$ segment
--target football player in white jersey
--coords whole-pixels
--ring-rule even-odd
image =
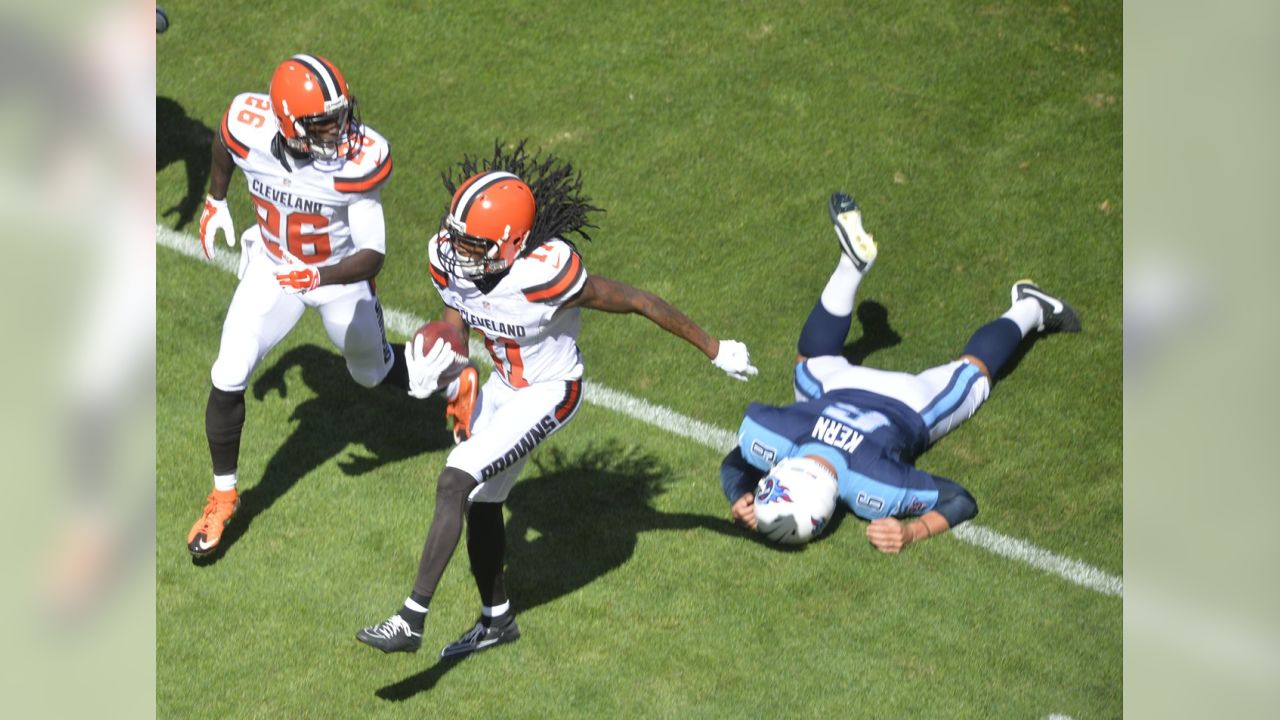
[[[290,331],[308,307],[318,310],[329,338],[344,355],[353,380],[369,388],[387,381],[408,389],[403,353],[386,342],[381,308],[372,283],[385,258],[385,230],[380,190],[393,171],[388,141],[358,120],[355,100],[337,66],[317,55],[295,55],[276,67],[268,94],[244,93],[236,97],[222,118],[218,142],[214,143],[210,187],[200,225],[200,238],[207,257],[214,257],[216,233],[222,231],[229,246],[237,239],[225,199],[234,167],[242,169],[256,213],[256,225],[243,234],[238,285],[224,321],[219,352],[211,371],[212,385],[206,411],[206,431],[212,459],[214,487],[199,518],[187,536],[188,549],[195,556],[206,556],[219,547],[224,527],[239,506],[236,475],[240,440],[245,417],[245,388],[258,363]]]
[[[479,390],[475,368],[469,366],[445,388],[457,444],[438,479],[436,505],[413,589],[400,610],[384,622],[358,631],[357,639],[385,652],[418,650],[430,600],[458,543],[465,515],[468,553],[483,609],[476,624],[441,652],[441,657],[458,657],[520,637],[507,594],[503,569],[505,534],[502,506],[533,449],[572,419],[581,403],[583,364],[577,343],[582,307],[616,313],[638,313],[699,349],[719,368],[742,381],[757,373],[742,342],[714,339],[672,305],[650,293],[598,275],[588,275],[569,234],[586,236],[587,213],[595,210],[580,193],[581,183],[568,164],[528,157],[523,143],[508,151],[497,145],[493,159],[479,164],[468,157],[460,166],[463,182],[456,187],[451,174],[445,178],[446,189],[454,195],[440,230],[428,243],[430,277],[446,306],[443,317],[466,337],[469,328],[482,334],[496,370]],[[454,361],[453,352],[442,339],[428,349],[420,341],[407,348],[411,395],[426,397],[439,389],[441,375]]]

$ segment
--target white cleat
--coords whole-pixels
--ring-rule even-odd
[[[878,250],[874,239],[863,227],[860,209],[854,198],[843,192],[836,192],[831,195],[829,202],[829,213],[841,247],[842,253],[849,258],[860,272],[866,272],[875,261]]]

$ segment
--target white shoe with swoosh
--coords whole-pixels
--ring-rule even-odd
[[[878,249],[873,237],[863,228],[860,208],[854,198],[842,191],[831,194],[828,205],[829,214],[839,241],[843,255],[849,257],[859,272],[866,272],[875,261]]]
[[[1011,301],[1015,303],[1028,298],[1036,300],[1041,306],[1043,313],[1042,321],[1038,329],[1042,333],[1063,332],[1081,332],[1081,325],[1078,315],[1073,307],[1059,298],[1046,293],[1030,279],[1016,281],[1011,290]]]

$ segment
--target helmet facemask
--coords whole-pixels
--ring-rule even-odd
[[[359,151],[361,144],[361,126],[356,115],[356,99],[343,97],[333,103],[335,107],[330,111],[300,118],[293,122],[294,137],[286,137],[285,141],[291,151],[301,156],[308,156],[315,160],[335,160],[341,157],[349,158]]]
[[[445,270],[453,275],[472,279],[502,274],[508,270],[523,243],[525,238],[513,240],[505,237],[499,241],[468,234],[463,224],[448,213],[442,221],[442,233],[440,237],[439,258]]]

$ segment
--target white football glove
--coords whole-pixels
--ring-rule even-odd
[[[204,253],[208,259],[213,259],[215,255],[215,241],[217,232],[223,232],[226,244],[230,247],[235,246],[236,238],[232,218],[225,199],[217,200],[210,196],[206,196],[200,223],[200,239]]]
[[[424,354],[423,337],[415,335],[405,346],[406,361],[409,379],[409,394],[416,398],[425,399],[438,390],[441,376],[457,362],[457,355],[449,344],[443,338],[439,338],[430,350]]]
[[[712,361],[714,365],[734,378],[746,382],[750,376],[755,376],[758,372],[757,368],[750,364],[749,352],[745,344],[732,340],[721,340],[719,344],[719,350],[716,356]]]

